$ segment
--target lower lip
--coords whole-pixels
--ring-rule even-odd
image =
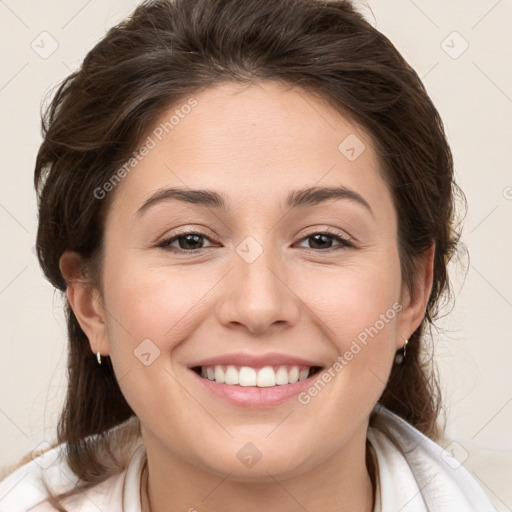
[[[250,408],[264,408],[277,406],[298,395],[310,386],[314,380],[318,377],[321,372],[318,372],[306,379],[292,384],[280,385],[269,387],[264,387],[231,385],[220,383],[206,379],[198,375],[195,371],[191,370],[195,377],[206,390],[216,396],[226,400],[231,403],[238,406]]]

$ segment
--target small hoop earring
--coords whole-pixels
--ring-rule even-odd
[[[101,365],[101,356],[100,352],[101,348],[101,343],[100,341],[100,346],[98,351],[96,355],[97,359],[98,365]]]
[[[405,358],[406,354],[406,348],[408,343],[408,339],[405,339],[405,341],[403,347],[403,353],[397,353],[395,357],[395,363],[398,364],[402,364]]]

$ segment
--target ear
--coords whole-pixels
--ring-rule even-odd
[[[402,293],[402,304],[403,308],[401,312],[398,328],[400,335],[397,341],[397,350],[403,346],[404,340],[409,338],[419,326],[424,318],[433,283],[434,256],[435,254],[435,242],[430,247],[420,258],[417,271],[411,292],[404,286]]]
[[[99,351],[101,355],[109,355],[109,348],[105,318],[106,318],[105,311],[101,299],[100,290],[85,279],[85,267],[81,255],[75,252],[67,251],[62,254],[59,262],[60,270],[67,283],[66,291],[67,299],[78,321],[81,328],[87,336],[93,353],[95,354]]]

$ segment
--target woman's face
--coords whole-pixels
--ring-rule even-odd
[[[267,478],[269,473],[288,477],[310,470],[337,456],[350,459],[363,453],[369,414],[385,388],[395,353],[423,319],[425,297],[415,302],[402,288],[397,241],[397,219],[390,192],[380,175],[378,157],[367,134],[324,103],[300,89],[288,89],[271,81],[250,85],[223,84],[200,93],[166,111],[150,133],[138,162],[109,194],[115,194],[106,219],[102,307],[93,303],[97,316],[79,317],[94,350],[110,355],[121,390],[142,423],[148,456],[161,461],[186,461],[194,467],[248,481]],[[316,366],[322,370],[308,377]]]

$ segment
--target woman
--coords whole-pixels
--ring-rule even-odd
[[[129,19],[112,29],[87,55],[80,70],[63,81],[47,113],[34,176],[39,199],[38,258],[49,281],[66,295],[69,342],[69,388],[55,447],[16,470],[0,484],[0,511],[53,510],[152,511],[325,511],[495,511],[476,482],[463,467],[455,468],[438,444],[439,389],[428,353],[426,327],[434,321],[442,296],[450,290],[446,266],[456,250],[459,235],[453,223],[455,192],[451,154],[440,118],[417,75],[388,40],[364,20],[347,1],[284,0],[159,0],[142,4]]]

